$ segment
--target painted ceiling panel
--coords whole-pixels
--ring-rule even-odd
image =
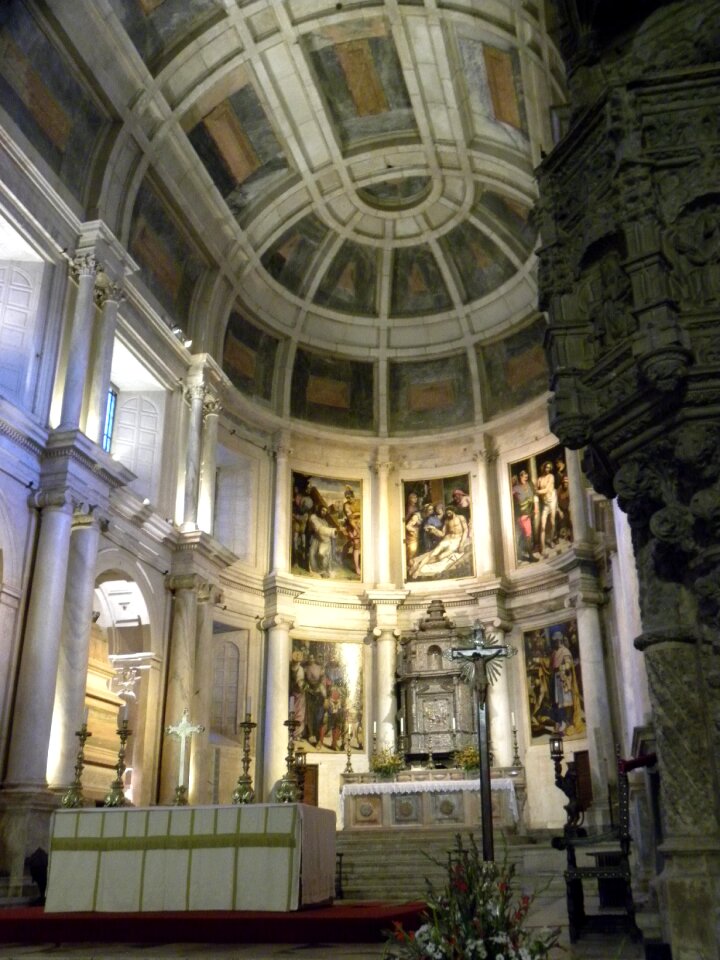
[[[224,6],[221,0],[112,0],[112,5],[145,63],[151,66],[162,60],[191,35],[219,20],[225,15]]]
[[[421,313],[434,313],[449,309],[452,302],[433,252],[427,244],[406,248],[399,248],[395,251],[392,280],[391,314],[400,317]]]
[[[493,242],[470,223],[464,221],[447,234],[440,242],[448,260],[453,263],[461,281],[464,292],[464,301],[468,302],[482,298],[511,277],[515,272],[515,267]]]
[[[314,216],[308,216],[284,233],[281,237],[262,257],[263,265],[273,278],[294,294],[298,294],[309,281],[312,261],[328,231],[324,224]]]
[[[376,315],[375,293],[377,284],[377,251],[352,242],[348,242],[343,245],[325,274],[315,297],[315,302],[320,305],[326,305],[345,312],[367,315]]]

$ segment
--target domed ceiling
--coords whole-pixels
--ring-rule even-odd
[[[547,387],[534,275],[536,235],[529,215],[536,195],[532,171],[550,137],[549,105],[560,100],[559,59],[547,36],[543,8],[530,0],[353,0],[335,3],[306,0],[114,0],[117,15],[187,140],[172,150],[192,154],[192,177],[157,146],[134,206],[130,228],[131,251],[156,286],[163,269],[147,238],[159,229],[163,193],[172,189],[174,203],[196,224],[205,223],[201,241],[233,288],[233,305],[221,349],[225,371],[240,390],[279,413],[343,428],[395,433],[484,421]],[[165,246],[173,251],[175,288],[194,283],[206,265],[166,231]]]

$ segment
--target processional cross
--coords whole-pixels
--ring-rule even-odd
[[[189,718],[189,709],[185,707],[181,719],[177,724],[167,726],[165,733],[180,740],[180,752],[178,782],[175,792],[175,805],[180,806],[187,805],[187,787],[184,783],[185,771],[186,745],[191,736],[204,731],[204,726],[192,723]]]
[[[489,741],[487,721],[487,694],[489,685],[499,677],[502,665],[497,661],[511,657],[517,653],[517,649],[507,644],[493,643],[494,636],[487,636],[484,626],[479,623],[472,629],[472,646],[452,648],[445,653],[446,659],[462,661],[461,676],[466,682],[473,683],[476,697],[478,748],[480,763],[480,785],[483,851],[483,860],[488,861],[494,860],[494,851],[489,752]]]

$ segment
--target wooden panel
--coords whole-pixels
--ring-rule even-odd
[[[574,756],[575,765],[577,776],[577,795],[580,806],[582,810],[587,810],[591,806],[593,799],[592,786],[590,768],[589,751],[575,751]]]

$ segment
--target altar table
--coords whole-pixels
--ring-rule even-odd
[[[299,804],[256,804],[218,807],[169,807],[56,810],[52,823],[46,912],[98,911],[111,912],[209,910],[297,910],[302,905],[327,902],[334,897],[335,869],[335,812]]]
[[[345,829],[368,827],[409,826],[447,826],[454,823],[461,825],[477,823],[480,816],[478,779],[445,779],[361,782],[345,783],[341,789],[340,805]],[[514,780],[509,777],[498,777],[491,780],[491,791],[493,795],[493,819],[498,819],[501,826],[515,825],[520,820]],[[501,793],[503,797],[503,804],[497,802]]]

